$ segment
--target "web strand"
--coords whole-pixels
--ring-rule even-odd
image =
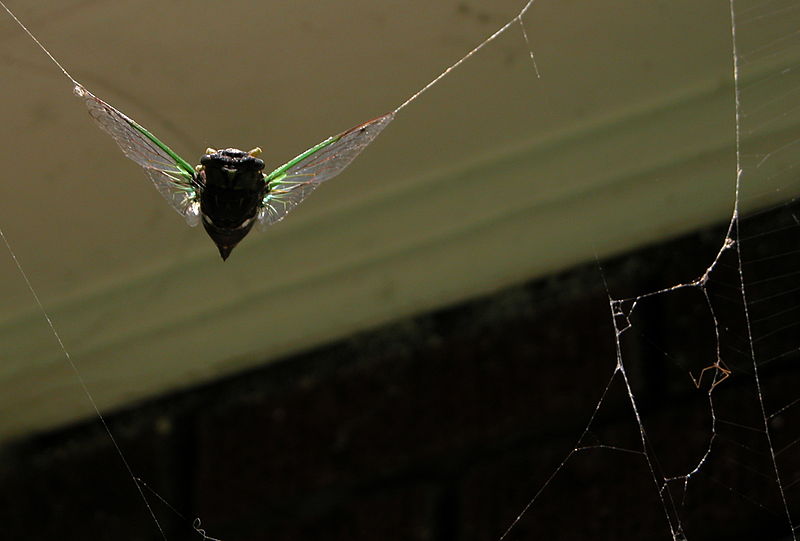
[[[82,376],[65,345],[50,316],[40,299],[27,274],[24,270],[16,254],[12,248],[2,228],[0,228],[0,235],[18,271],[22,277],[39,310],[42,314],[62,353],[73,372],[117,453],[129,475],[133,481],[146,507],[162,538],[166,541],[166,535],[134,474],[133,470],[116,440]]]
[[[0,5],[21,28],[36,44],[74,85],[72,86],[82,86],[62,65],[49,51],[39,40],[15,15],[5,4],[2,0],[0,0]]]
[[[39,296],[11,246],[2,229],[0,229],[0,235],[17,269],[24,281],[38,308],[44,317],[51,332],[55,338],[62,353],[74,374],[97,417],[100,421],[107,435],[130,477],[133,481],[140,496],[146,507],[162,538],[167,541],[166,535],[143,491],[131,466],[101,412],[82,375],[79,371],[46,309],[41,301]],[[74,88],[82,86],[62,65],[39,40],[16,16],[5,4],[2,0],[0,0],[0,5],[20,27],[36,44],[72,83]]]
[[[541,77],[533,52],[530,46],[530,41],[523,23],[523,17],[536,0],[528,0],[521,10],[509,21],[462,57],[447,68],[423,87],[407,99],[392,112],[396,114],[423,94],[460,65],[501,35],[517,21],[520,25],[521,30],[528,49],[529,55],[538,79]],[[59,69],[72,83],[74,87],[83,87],[63,66],[28,28],[24,25],[8,7],[0,0],[0,5],[19,26],[36,44]]]
[[[742,297],[746,331],[748,337],[749,353],[753,369],[754,382],[764,425],[764,436],[766,440],[775,479],[785,515],[791,532],[791,540],[797,541],[797,537],[778,465],[769,425],[769,419],[764,402],[764,396],[760,380],[750,311],[748,307],[748,296],[744,273],[739,222],[739,196],[743,173],[741,157],[741,125],[742,121],[739,61],[734,0],[729,0],[730,12],[731,42],[733,61],[733,72],[735,103],[735,134],[736,156],[735,206],[732,221],[735,226],[736,240],[736,254],[738,265],[738,273]]]
[[[522,19],[531,6],[534,4],[535,0],[529,0],[516,15],[504,25],[447,68],[423,87],[404,101],[401,105],[394,109],[393,114],[397,114],[401,110],[414,101],[460,65],[501,35],[517,21],[522,25]],[[529,53],[538,77],[539,77],[539,72],[532,52],[529,48]],[[522,26],[523,35],[527,44],[530,45],[524,26]]]

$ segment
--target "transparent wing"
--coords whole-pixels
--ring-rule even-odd
[[[73,92],[84,100],[90,115],[102,130],[112,137],[126,156],[144,168],[149,177],[159,191],[176,211],[184,217],[189,225],[194,226],[199,223],[199,207],[193,169],[190,164],[181,158],[144,128],[121,112],[97,97],[81,86],[76,86]]]
[[[262,203],[258,218],[261,225],[270,225],[283,219],[287,213],[304,199],[321,183],[337,175],[352,162],[359,153],[375,139],[378,135],[394,118],[394,113],[388,113],[330,138],[309,149],[266,176],[268,191]]]
[[[183,216],[188,225],[195,228],[200,222],[200,206],[198,194],[192,185],[186,181],[184,177],[163,171],[151,168],[145,168],[146,172],[158,190],[176,211]]]

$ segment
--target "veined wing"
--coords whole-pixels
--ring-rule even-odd
[[[325,140],[304,152],[266,176],[268,191],[262,203],[258,218],[261,225],[270,225],[283,219],[289,211],[297,205],[321,183],[337,175],[352,162],[359,153],[376,138],[381,131],[394,119],[394,113],[388,113]]]
[[[193,181],[194,171],[190,164],[184,160],[147,130],[130,118],[81,86],[76,86],[74,91],[77,96],[83,98],[91,116],[103,131],[109,134],[127,157],[142,166],[159,191],[176,211],[184,217],[190,226],[199,224],[199,205],[196,188]]]

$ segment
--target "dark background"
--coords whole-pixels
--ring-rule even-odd
[[[721,255],[705,287],[685,287],[632,304],[623,302],[617,324],[632,323],[619,340],[623,364],[647,438],[647,454],[642,453],[641,435],[621,372],[615,372],[617,353],[608,297],[622,298],[693,280],[713,261],[725,236],[727,224],[604,262],[588,264],[560,274],[353,337],[231,379],[151,402],[106,417],[169,539],[200,539],[191,522],[198,515],[209,535],[229,541],[310,539],[497,540],[532,500],[506,539],[670,539],[682,530],[689,539],[789,539],[789,528],[774,471],[776,463],[789,510],[796,513],[797,423],[791,422],[799,375],[796,331],[798,234],[796,203],[766,211],[740,223],[742,266],[734,248]],[[157,539],[161,537],[100,423],[95,421],[17,443],[5,451],[0,472],[0,524],[7,539]],[[696,389],[690,379],[715,361],[715,328],[720,331],[720,356],[733,374],[710,392],[713,371],[708,371]],[[747,282],[753,340],[749,340],[739,285],[739,268]],[[757,384],[749,351],[752,344],[759,363]],[[762,403],[770,422],[770,441],[765,437]],[[185,517],[180,517],[153,495],[153,490]]]

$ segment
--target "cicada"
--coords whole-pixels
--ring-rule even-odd
[[[393,111],[326,139],[268,173],[264,173],[265,163],[260,157],[262,151],[258,147],[246,152],[235,148],[219,150],[209,148],[194,167],[140,124],[88,91],[77,83],[73,91],[85,101],[91,116],[101,128],[115,140],[125,155],[143,168],[158,190],[191,227],[201,224],[216,245],[223,260],[227,259],[233,249],[256,225],[267,226],[280,221],[321,183],[334,177],[350,164],[361,151],[375,139],[394,117]]]

